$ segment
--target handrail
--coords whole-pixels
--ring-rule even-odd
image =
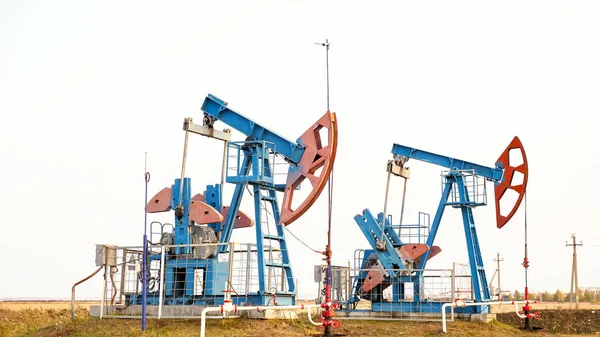
[[[86,281],[98,273],[104,266],[100,266],[98,269],[91,274],[90,275],[74,284],[72,288],[71,308],[71,319],[74,320],[75,314],[75,290],[76,286]]]

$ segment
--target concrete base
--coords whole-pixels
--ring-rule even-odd
[[[368,311],[335,311],[335,317],[340,319],[347,318],[371,318],[375,319],[381,318],[388,319],[392,318],[395,319],[418,320],[437,320],[441,318],[441,313],[421,313],[399,312],[384,312]],[[313,310],[313,314],[317,314],[317,310]],[[455,313],[455,318],[461,315],[456,313]]]
[[[482,321],[486,323],[488,323],[496,319],[496,314],[484,313],[486,314],[471,314],[471,321]]]
[[[236,313],[229,313],[230,317],[240,316],[252,319],[298,319],[298,314],[294,311],[273,310],[263,311],[250,310],[252,311],[243,311]],[[201,312],[206,307],[198,306],[176,306],[166,305],[162,307],[161,318],[201,318]],[[127,307],[117,306],[104,306],[103,318],[141,318],[142,310],[142,305],[131,305]],[[147,305],[146,310],[147,318],[158,318],[158,306],[154,305]],[[100,317],[100,305],[90,306],[89,311],[90,316],[95,317]],[[211,312],[206,315],[213,316],[222,317],[222,314]]]

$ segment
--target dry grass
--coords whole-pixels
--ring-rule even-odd
[[[68,336],[87,336],[94,337],[117,336],[156,336],[175,337],[194,336],[199,334],[200,320],[148,320],[146,333],[141,332],[141,320],[107,319],[101,320],[87,316],[87,311],[83,309],[78,312],[78,317],[74,322],[70,321],[69,312],[65,310],[39,309],[27,309],[22,311],[0,310],[0,337],[29,336],[51,337]],[[207,337],[275,336],[280,337],[297,337],[318,334],[320,330],[310,325],[305,318],[289,321],[236,319],[228,320],[208,320]],[[434,336],[440,334],[441,326],[440,322],[389,322],[361,321],[343,321],[338,333],[345,333],[349,336],[389,337],[394,336]],[[518,330],[502,325],[465,322],[453,322],[448,336],[522,336]]]
[[[52,309],[59,310],[66,309],[71,310],[71,302],[67,301],[15,301],[13,302],[0,302],[0,309],[15,310],[38,309]],[[89,310],[90,305],[98,305],[101,303],[98,301],[76,301],[76,308],[84,308]]]
[[[76,336],[104,337],[113,336],[159,336],[172,337],[195,336],[199,334],[200,320],[164,320],[148,319],[146,332],[141,332],[141,319],[99,319],[90,317],[86,308],[78,308],[76,321],[70,321],[70,310],[63,308],[55,309],[29,308],[31,304],[27,303],[24,309],[19,310],[0,308],[0,337],[32,336],[49,337]],[[448,336],[489,336],[493,337],[508,336],[528,337],[535,336],[562,336],[559,334],[578,331],[586,333],[590,336],[598,336],[594,328],[600,325],[600,321],[589,310],[585,317],[586,322],[581,321],[581,326],[576,325],[579,315],[575,313],[565,314],[569,319],[570,325],[561,330],[561,311],[555,311],[552,322],[548,319],[550,315],[542,313],[542,317],[547,319],[548,327],[540,332],[525,332],[517,328],[522,322],[516,316],[508,314],[497,321],[487,324],[479,322],[457,321],[448,323]],[[280,321],[276,320],[250,320],[244,319],[208,320],[207,337],[275,336],[280,337],[296,337],[316,334],[321,331],[308,323],[304,314],[297,320]],[[399,336],[439,336],[441,332],[441,322],[378,321],[353,321],[343,320],[341,328],[335,331],[350,336],[386,337]]]

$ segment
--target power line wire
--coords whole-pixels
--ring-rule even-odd
[[[290,234],[297,240],[309,249],[319,254],[322,254],[322,252],[316,250],[311,247],[299,238],[294,234],[286,227],[284,225],[284,229]]]

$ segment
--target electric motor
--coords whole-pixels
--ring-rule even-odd
[[[219,243],[215,230],[211,227],[205,226],[198,226],[194,225],[192,232],[192,244],[202,244]],[[219,245],[208,245],[206,246],[199,246],[193,247],[193,254],[195,258],[204,259],[208,258],[215,257]]]
[[[163,245],[172,245],[173,243],[174,236],[173,233],[163,233],[161,238],[160,240],[160,244]]]

